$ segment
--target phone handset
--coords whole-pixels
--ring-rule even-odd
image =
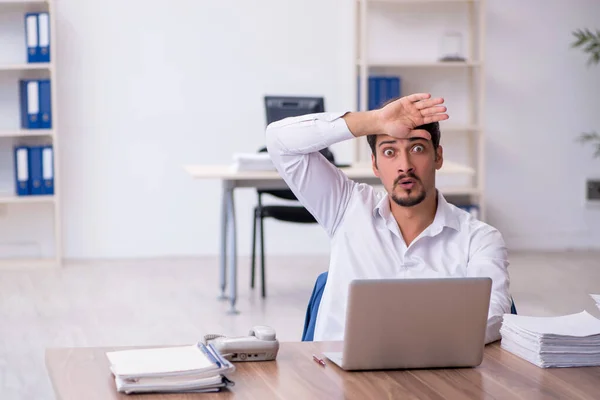
[[[239,337],[228,337],[221,335],[206,335],[204,338],[204,344],[212,344],[215,348],[223,357],[232,362],[253,361],[266,361],[275,360],[279,349],[279,343],[277,339],[275,330],[268,326],[260,325],[252,328],[249,332],[249,336]]]

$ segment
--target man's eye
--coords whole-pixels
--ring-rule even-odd
[[[413,151],[416,152],[423,152],[425,150],[424,146],[420,145],[417,145],[413,147]]]
[[[394,151],[391,149],[385,149],[383,153],[385,156],[390,157],[394,155]]]

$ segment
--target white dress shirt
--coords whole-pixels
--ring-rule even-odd
[[[509,284],[507,251],[501,234],[494,228],[476,219],[466,212],[450,204],[438,193],[438,205],[434,220],[408,247],[391,212],[388,195],[385,191],[379,193],[371,186],[354,182],[317,151],[341,141],[355,138],[342,117],[346,113],[321,113],[289,118],[272,123],[267,128],[267,149],[278,171],[299,200],[330,236],[331,249],[328,279],[319,308],[314,337],[315,341],[343,340],[349,283],[354,279],[451,277],[491,277],[492,288],[485,342],[498,341],[503,314],[510,312]]]

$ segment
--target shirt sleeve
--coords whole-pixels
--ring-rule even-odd
[[[467,267],[468,276],[481,277],[490,277],[492,280],[492,286],[485,341],[486,344],[496,341],[501,339],[500,330],[502,323],[504,314],[510,313],[511,305],[511,300],[509,292],[509,282],[508,268],[509,264],[506,246],[501,234],[495,229],[488,226],[476,233],[472,240],[470,255]]]
[[[336,143],[354,138],[342,116],[346,113],[317,113],[296,117],[291,117],[271,123],[267,128],[266,133],[267,149],[278,172],[301,203],[314,217],[330,236],[332,236],[343,217],[353,189],[356,183],[348,178],[345,174],[322,155],[319,151]]]

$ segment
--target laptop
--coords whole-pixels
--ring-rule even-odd
[[[418,369],[431,368],[474,367],[482,363],[492,282],[489,277],[470,277],[462,278],[394,279],[353,280],[350,285],[348,299],[344,339],[342,352],[325,352],[322,354],[344,370]]]

